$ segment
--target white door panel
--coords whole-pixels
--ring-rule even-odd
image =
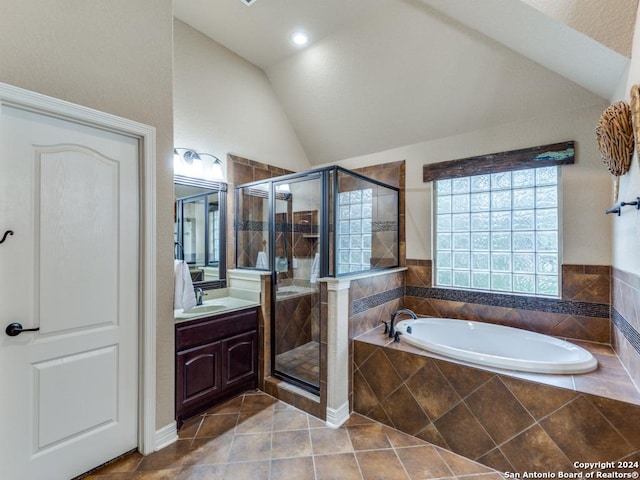
[[[0,478],[33,479],[70,479],[137,446],[138,354],[139,204],[138,139],[13,107],[1,106],[0,117],[0,235],[9,228],[15,233],[0,245],[0,411]],[[40,328],[39,332],[25,332],[15,337],[4,336],[5,325],[18,321],[25,328]]]

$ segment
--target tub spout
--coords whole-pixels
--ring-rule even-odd
[[[398,317],[404,314],[410,315],[414,319],[418,318],[416,314],[412,310],[406,309],[399,309],[391,318],[388,334],[389,338],[395,338],[395,324]]]

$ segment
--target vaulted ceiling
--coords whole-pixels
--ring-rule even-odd
[[[321,0],[257,0],[249,7],[244,0],[174,0],[175,16],[265,71],[312,164],[320,164],[508,123],[605,103],[616,93],[628,65],[638,0]],[[299,28],[309,33],[312,42],[303,49],[290,44],[289,35]]]

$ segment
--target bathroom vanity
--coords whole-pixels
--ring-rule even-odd
[[[176,316],[175,334],[176,354],[176,420],[179,428],[185,420],[199,414],[241,392],[257,388],[258,372],[258,313],[257,306],[238,306],[230,308],[216,308],[216,302],[191,314]]]

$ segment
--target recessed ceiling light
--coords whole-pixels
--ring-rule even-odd
[[[291,36],[291,40],[294,44],[299,46],[303,46],[307,44],[309,40],[309,35],[303,32],[299,31],[294,33]]]

